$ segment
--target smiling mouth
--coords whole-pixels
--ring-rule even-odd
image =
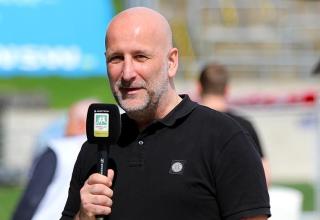
[[[119,89],[121,90],[121,91],[127,94],[133,94],[142,89],[137,87],[133,88],[129,88],[123,87]]]

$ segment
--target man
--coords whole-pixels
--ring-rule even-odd
[[[64,130],[64,137],[54,138],[48,141],[47,148],[39,157],[34,166],[31,177],[20,200],[12,218],[14,220],[25,220],[58,219],[61,215],[65,201],[68,195],[68,186],[70,181],[73,168],[75,161],[83,143],[85,142],[86,138],[85,134],[86,130],[86,118],[89,105],[98,101],[91,99],[86,99],[75,103],[69,109]]]
[[[95,219],[95,216],[106,215],[109,220],[139,220],[143,219],[162,220],[180,219],[205,220],[209,219],[218,220],[222,219],[265,220],[270,214],[267,188],[260,159],[249,139],[235,122],[222,114],[206,107],[198,105],[186,96],[179,96],[175,90],[173,80],[178,68],[178,50],[172,47],[172,34],[169,24],[163,16],[153,10],[141,7],[136,7],[123,11],[112,20],[106,34],[106,55],[109,81],[116,100],[126,113],[122,115],[122,132],[117,144],[110,147],[109,160],[110,166],[106,176],[96,173],[97,146],[85,143],[80,152],[73,173],[67,202],[61,219]]]
[[[201,71],[199,77],[198,84],[198,88],[201,99],[201,104],[221,112],[225,112],[225,113],[233,118],[248,132],[255,142],[255,146],[262,160],[267,182],[269,186],[270,180],[270,170],[268,161],[264,154],[261,144],[256,131],[254,127],[251,122],[242,116],[236,114],[229,109],[226,96],[227,96],[228,85],[229,81],[229,76],[227,69],[222,65],[214,62],[206,65]]]

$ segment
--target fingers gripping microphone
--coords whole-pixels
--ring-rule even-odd
[[[116,144],[120,135],[121,130],[121,126],[120,115],[119,110],[117,106],[112,104],[107,104],[97,103],[95,104],[91,104],[88,109],[86,125],[86,131],[88,142],[94,144],[98,144],[98,155],[97,172],[103,175],[107,175],[108,163],[108,158],[109,148],[111,144]],[[103,220],[103,216],[97,216],[97,219]]]

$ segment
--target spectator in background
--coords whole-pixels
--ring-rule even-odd
[[[267,182],[269,186],[270,180],[270,170],[269,166],[268,161],[265,156],[259,139],[256,131],[252,123],[246,118],[237,114],[230,109],[229,109],[226,98],[228,87],[229,78],[227,69],[223,65],[216,63],[209,63],[204,67],[200,73],[198,83],[198,88],[201,100],[200,99],[200,103],[206,106],[221,112],[225,112],[225,113],[235,119],[250,135],[254,141],[257,150],[262,159],[263,165],[265,172]]]
[[[37,159],[47,148],[48,141],[52,139],[59,138],[63,137],[65,134],[65,129],[67,121],[67,116],[68,115],[64,114],[59,117],[55,119],[44,129],[41,132],[37,137],[37,138],[33,153],[33,161]]]
[[[97,100],[89,99],[77,102],[70,107],[66,120],[64,136],[59,138],[55,137],[47,143],[47,147],[35,162],[30,179],[12,217],[13,220],[28,220],[59,219],[68,195],[68,190],[74,164],[82,145],[86,140],[86,123],[87,109],[91,103],[97,102]]]

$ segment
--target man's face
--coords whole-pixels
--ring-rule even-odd
[[[166,49],[160,46],[156,39],[152,35],[152,33],[139,27],[131,28],[125,30],[115,27],[108,33],[107,40],[108,47],[106,53],[107,65],[110,84],[115,97],[120,106],[127,112],[142,112],[148,108],[156,108],[162,95],[166,92],[169,85],[167,70],[168,69]]]

